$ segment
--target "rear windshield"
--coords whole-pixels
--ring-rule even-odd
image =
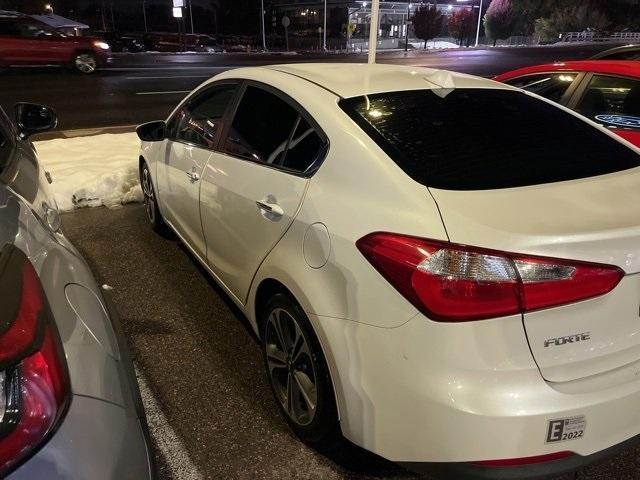
[[[602,175],[640,166],[640,157],[632,150],[586,123],[554,106],[517,91],[486,89],[456,89],[445,95],[446,91],[425,90],[384,93],[341,100],[340,106],[398,165],[403,171],[417,182],[430,187],[453,190],[477,190],[507,188],[564,181]]]

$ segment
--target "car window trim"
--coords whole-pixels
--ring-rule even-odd
[[[596,72],[588,72],[585,76],[580,86],[580,88],[575,91],[567,107],[577,112],[576,108],[586,95],[588,87],[595,76],[617,78],[625,80],[635,81],[640,85],[640,77],[631,77],[627,75],[616,74]],[[612,127],[598,121],[598,120],[587,117],[585,117],[614,133],[617,131],[640,132],[640,129],[619,127]]]
[[[229,115],[229,121],[223,125],[222,133],[218,144],[217,152],[226,156],[280,171],[285,173],[303,178],[308,178],[312,177],[324,161],[329,150],[330,143],[329,138],[314,118],[299,103],[284,92],[270,85],[255,80],[245,79],[243,81],[232,110]],[[228,152],[223,148],[238,108],[241,101],[248,86],[253,86],[266,91],[274,95],[289,104],[298,114],[298,118],[304,118],[319,136],[323,142],[323,147],[320,149],[313,162],[306,171],[302,172],[277,165],[264,163],[251,158],[238,155]],[[295,130],[291,131],[284,151],[286,156],[290,142]]]
[[[580,86],[580,88],[575,91],[568,105],[570,109],[574,109],[583,98],[586,93],[587,88],[594,76],[618,78],[620,79],[634,81],[640,83],[640,77],[634,77],[626,75],[609,73],[593,72],[587,72]]]
[[[507,79],[503,82],[515,88],[527,89],[520,87],[516,87],[507,82],[524,79],[528,77],[543,75],[566,74],[577,74],[576,78],[571,83],[557,102],[554,102],[567,107],[571,100],[574,92],[583,80],[585,72],[566,70],[568,71],[544,71],[527,74]]]
[[[222,133],[229,118],[229,113],[237,100],[241,87],[241,82],[228,80],[225,79],[205,85],[191,94],[177,108],[167,121],[167,125],[171,126],[167,139],[172,142],[211,151],[217,151],[222,137]],[[216,134],[216,137],[213,142],[213,147],[205,146],[184,140],[176,138],[176,133],[177,124],[174,122],[179,111],[184,108],[190,108],[202,96],[208,91],[223,85],[236,85],[236,90],[226,107],[220,121],[221,127]]]

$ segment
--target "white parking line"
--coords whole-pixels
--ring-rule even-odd
[[[192,90],[187,90],[183,91],[164,91],[144,92],[136,92],[136,95],[148,95],[169,94],[181,94],[188,93]]]
[[[201,473],[191,459],[183,443],[169,424],[166,417],[159,404],[148,385],[145,377],[136,366],[135,370],[146,414],[148,425],[155,442],[163,456],[164,461],[171,471],[172,479],[189,480],[199,480],[204,478],[203,474]]]

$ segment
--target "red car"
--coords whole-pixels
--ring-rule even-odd
[[[111,51],[108,44],[96,38],[76,36],[65,36],[44,24],[26,16],[0,16],[0,67],[15,65],[68,65],[85,74],[93,73],[97,68],[111,62]]]
[[[640,61],[631,61],[588,60],[556,63],[523,68],[499,75],[494,79],[532,92],[557,102],[573,110],[610,129],[636,146],[640,146]]]

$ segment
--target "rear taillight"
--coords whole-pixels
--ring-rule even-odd
[[[6,246],[0,253],[0,355],[0,476],[3,476],[37,449],[55,429],[69,403],[70,395],[69,377],[57,330],[50,314],[46,298],[36,271],[22,251],[12,246]]]
[[[389,233],[372,233],[357,241],[357,247],[372,265],[403,295],[431,319],[441,321],[469,321],[504,316],[571,303],[601,295],[611,291],[625,274],[621,269],[614,266],[507,253]]]

